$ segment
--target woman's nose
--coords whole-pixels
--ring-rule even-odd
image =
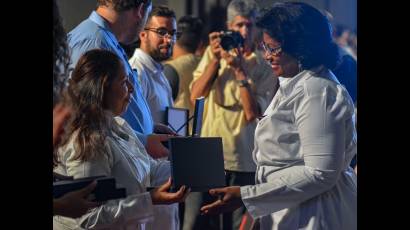
[[[273,58],[272,55],[265,51],[264,54],[264,59],[269,62],[271,62]]]

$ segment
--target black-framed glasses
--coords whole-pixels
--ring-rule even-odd
[[[176,40],[177,31],[175,30],[169,31],[165,28],[161,27],[159,28],[144,28],[144,30],[148,30],[149,31],[154,32],[160,36],[162,38],[167,37],[173,40]]]
[[[280,55],[282,51],[282,47],[280,45],[272,48],[268,46],[268,45],[263,42],[260,42],[261,46],[264,50],[266,52],[270,55],[273,56],[278,56]]]

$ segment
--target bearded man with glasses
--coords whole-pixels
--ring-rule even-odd
[[[137,69],[139,76],[138,75],[143,91],[143,95],[147,101],[151,111],[155,123],[165,123],[165,111],[167,106],[169,107],[173,105],[172,92],[170,85],[163,72],[163,67],[161,62],[171,57],[173,49],[173,45],[176,40],[176,17],[174,12],[165,6],[157,6],[153,8],[144,29],[140,32],[139,36],[141,43],[140,48],[136,49],[129,62],[133,68]]]

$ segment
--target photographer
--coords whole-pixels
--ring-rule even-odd
[[[263,58],[263,54],[255,50],[254,43],[255,28],[254,24],[257,11],[255,1],[234,0],[227,6],[227,26],[228,30],[239,32],[244,41],[242,46],[235,35],[230,32],[214,32],[209,34],[210,46],[208,46],[197,68],[194,72],[194,79],[191,85],[191,102],[194,102],[195,98],[202,96],[206,97],[203,126],[201,136],[207,137],[218,136],[222,137],[224,148],[224,161],[226,173],[226,185],[249,185],[254,184],[256,166],[252,158],[255,128],[257,123],[256,118],[260,117],[269,104],[277,88],[277,79],[272,77],[272,70]],[[238,229],[246,208],[242,207],[234,212],[225,214],[223,220],[224,229]],[[231,43],[232,47],[238,47],[226,51],[221,45],[226,43]],[[198,198],[196,202],[202,202],[208,197],[202,197],[203,201]]]

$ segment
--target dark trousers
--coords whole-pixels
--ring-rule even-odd
[[[213,202],[218,198],[210,196],[208,192],[191,192],[187,197],[185,201],[185,207],[182,228],[184,230],[221,230],[219,229],[228,230],[238,230],[240,226],[243,215],[246,211],[246,208],[243,206],[233,212],[225,213],[222,215],[200,215],[200,209],[203,205],[208,204]],[[255,172],[242,172],[230,171],[226,170],[226,175],[225,177],[227,186],[238,186],[251,185],[255,184]]]

